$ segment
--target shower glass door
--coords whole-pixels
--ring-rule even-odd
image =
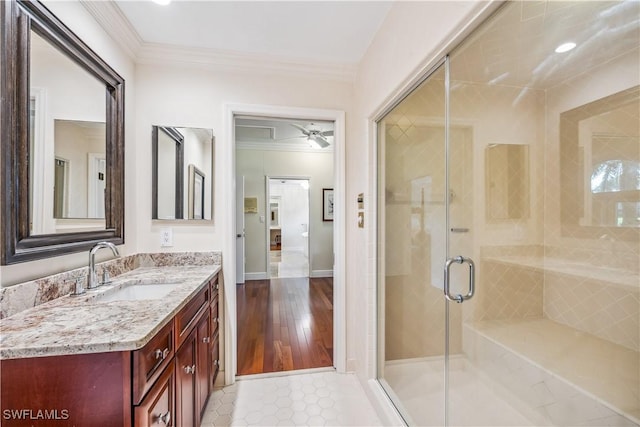
[[[444,64],[441,64],[412,92],[378,122],[379,206],[378,238],[379,294],[380,306],[378,329],[379,348],[378,367],[380,382],[409,425],[444,425],[444,374],[446,323],[446,305],[442,291],[442,269],[445,259],[446,235],[446,216],[445,83]],[[459,334],[451,340],[456,349],[459,345]]]
[[[640,426],[640,68],[640,1],[599,2],[507,1],[459,45],[425,79],[378,121],[378,379],[408,425],[455,426]],[[475,287],[473,297],[461,301],[469,292],[472,261]],[[449,299],[442,292],[448,283]]]

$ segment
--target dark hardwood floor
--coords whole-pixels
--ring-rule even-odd
[[[237,285],[238,357],[238,375],[242,375],[333,366],[333,285],[332,278],[281,278],[269,280],[248,281],[243,285]]]

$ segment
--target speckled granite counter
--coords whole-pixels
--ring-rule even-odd
[[[143,346],[221,269],[219,265],[141,267],[115,277],[113,284],[101,287],[80,297],[64,296],[0,320],[0,359],[6,359],[133,350]],[[153,300],[121,301],[103,302],[98,296],[129,284],[170,283],[178,283],[164,298]]]

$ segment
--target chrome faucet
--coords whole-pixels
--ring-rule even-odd
[[[102,248],[110,248],[114,256],[119,257],[120,255],[117,248],[113,243],[109,242],[100,242],[93,246],[89,253],[89,267],[87,283],[87,289],[93,289],[105,283],[103,282],[98,283],[95,270],[95,255],[98,250]]]

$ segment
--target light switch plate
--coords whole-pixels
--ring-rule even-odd
[[[170,228],[162,228],[160,231],[160,241],[161,247],[169,247],[173,246],[172,229]]]

